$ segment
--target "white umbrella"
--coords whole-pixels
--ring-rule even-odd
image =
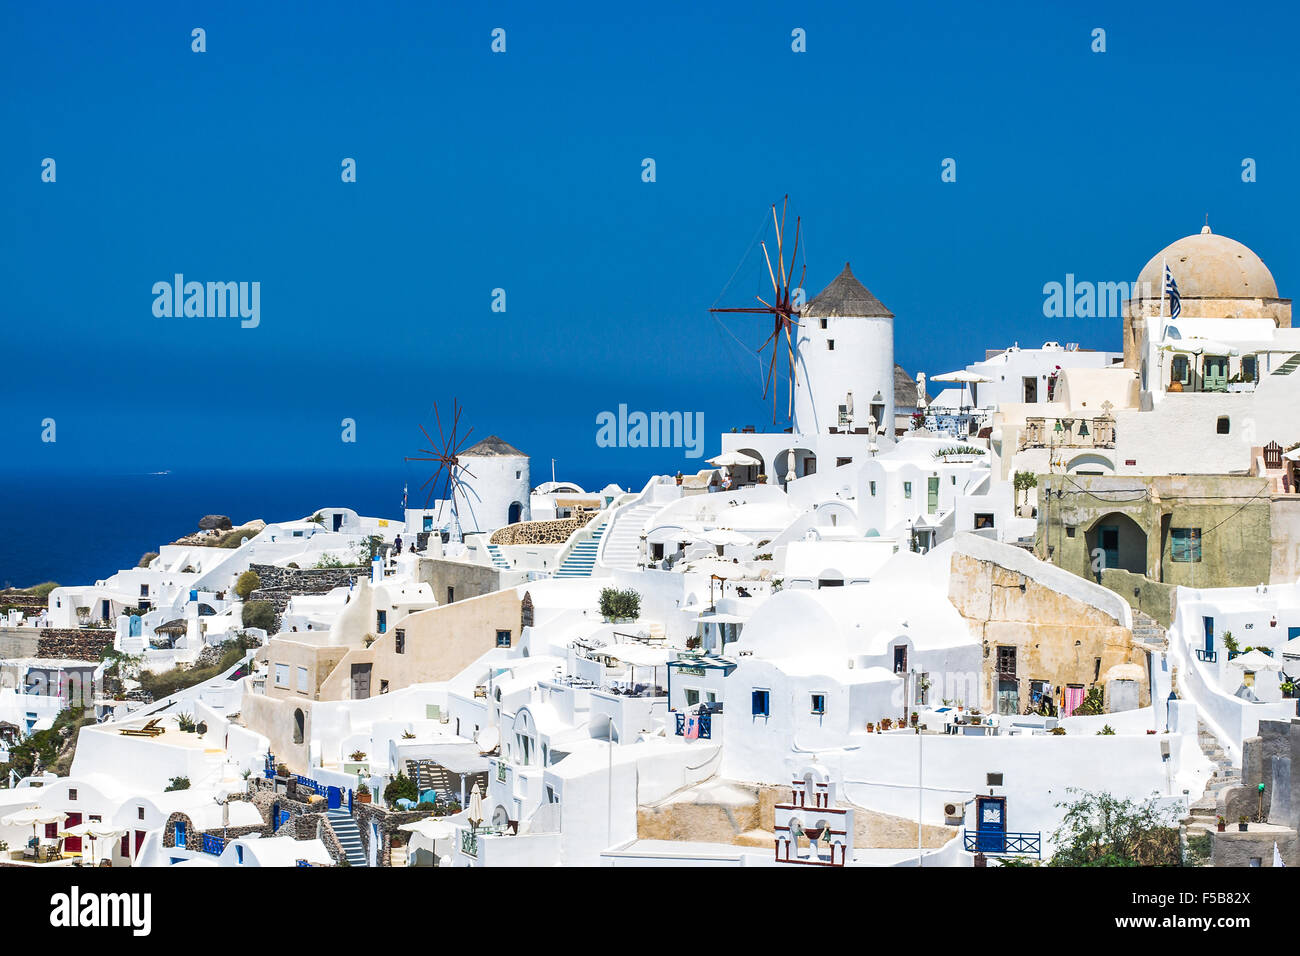
[[[455,833],[455,826],[442,820],[427,818],[399,826],[398,829],[416,834],[429,840],[442,840],[452,838]]]
[[[88,838],[91,842],[91,849],[90,858],[97,861],[99,857],[95,850],[95,841],[99,839],[110,840],[120,837],[125,834],[127,830],[98,822],[93,822],[80,823],[60,831],[59,836],[63,838],[73,837],[78,838]]]
[[[725,452],[714,458],[708,460],[708,463],[718,467],[758,466],[763,463],[754,457],[735,451]]]
[[[480,791],[479,785],[476,781],[470,795],[467,817],[475,829],[482,823],[483,817],[483,812],[482,795]]]
[[[1268,655],[1258,650],[1252,650],[1247,653],[1238,656],[1229,661],[1230,665],[1254,672],[1269,670],[1281,670],[1281,664]]]
[[[703,537],[707,542],[716,546],[736,545],[747,546],[755,544],[753,539],[739,532],[727,529],[716,529],[705,533]]]
[[[976,391],[975,386],[982,383],[988,383],[992,380],[980,374],[966,370],[958,370],[956,371],[934,376],[935,381],[958,383],[971,386],[970,390],[972,406],[977,404]]]
[[[708,574],[729,580],[737,580],[754,579],[758,576],[754,568],[747,564],[726,561],[715,556],[708,556],[689,563],[687,570],[694,573]]]
[[[4,817],[0,818],[0,825],[11,826],[35,826],[40,824],[57,823],[64,819],[62,812],[47,810],[32,806],[15,812]]]

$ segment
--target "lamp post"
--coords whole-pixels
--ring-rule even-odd
[[[918,819],[917,823],[918,835],[918,867],[923,867],[923,824],[922,817],[924,802],[923,777],[923,737],[922,728],[918,717],[916,729],[918,740]],[[919,681],[920,677],[914,666],[909,672],[913,688],[919,688]]]

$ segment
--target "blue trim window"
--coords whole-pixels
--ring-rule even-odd
[[[754,716],[761,716],[766,717],[770,716],[770,692],[767,690],[754,690],[752,694],[752,712]]]
[[[1171,560],[1180,563],[1195,563],[1201,561],[1201,528],[1172,528],[1170,540]]]
[[[496,630],[496,646],[499,648],[508,648],[512,646],[512,632],[509,630]]]
[[[825,694],[811,694],[811,714],[821,716],[825,714]]]

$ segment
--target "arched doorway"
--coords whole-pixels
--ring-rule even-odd
[[[817,467],[816,453],[806,448],[786,449],[778,455],[775,463],[776,473],[774,477],[778,484],[787,483],[792,469],[795,479],[816,473]]]
[[[293,744],[303,744],[305,735],[305,716],[303,710],[299,708],[295,710],[293,717]]]
[[[1087,532],[1085,539],[1092,570],[1096,580],[1100,583],[1102,570],[1106,568],[1118,568],[1145,576],[1147,568],[1147,535],[1133,519],[1119,512],[1111,512],[1098,519]]]
[[[513,524],[521,521],[522,513],[522,504],[517,501],[511,503],[508,510],[508,523]]]
[[[759,474],[767,475],[762,454],[756,450],[751,448],[735,449],[739,453],[754,459],[759,463],[755,465],[733,466],[730,471],[734,487],[756,484]],[[770,475],[768,481],[772,480]]]

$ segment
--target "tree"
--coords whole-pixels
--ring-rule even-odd
[[[241,601],[247,601],[250,594],[261,587],[260,577],[256,573],[250,569],[244,571],[237,580],[234,589]]]
[[[1013,486],[1017,494],[1017,505],[1018,507],[1026,491],[1037,486],[1037,476],[1035,473],[1026,471],[1019,471],[1015,473],[1013,480]]]
[[[1056,805],[1065,808],[1063,821],[1052,837],[1056,850],[1049,865],[1055,867],[1134,866],[1175,866],[1180,864],[1178,821],[1172,808],[1160,806],[1154,797],[1140,803],[1103,792],[1090,792],[1072,788],[1067,792],[1078,795],[1071,801]]]
[[[244,604],[241,615],[242,625],[247,628],[259,628],[271,634],[275,629],[276,615],[274,607],[270,602],[262,601],[253,601]]]
[[[398,775],[384,788],[383,797],[385,803],[390,806],[394,806],[397,800],[405,798],[413,801],[418,800],[418,792],[415,782],[399,771]]]
[[[601,590],[599,602],[599,611],[606,620],[634,620],[639,617],[640,607],[640,596],[638,592],[632,589],[622,590],[608,587]]]

